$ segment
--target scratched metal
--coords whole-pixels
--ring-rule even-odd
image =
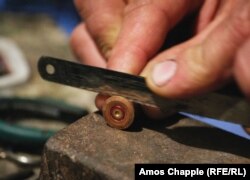
[[[122,96],[132,101],[146,106],[157,107],[166,112],[170,110],[182,111],[190,113],[231,122],[244,125],[250,127],[250,104],[242,97],[237,95],[235,96],[229,91],[224,94],[220,92],[216,93],[212,93],[187,100],[176,100],[164,99],[151,92],[146,85],[144,77],[135,76],[128,74],[95,67],[88,66],[67,61],[50,57],[41,57],[38,64],[38,67],[41,77],[47,80],[66,85],[84,89],[109,95],[117,95]],[[54,73],[50,74],[46,71],[47,66],[54,66]]]

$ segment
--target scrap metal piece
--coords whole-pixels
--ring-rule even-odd
[[[33,155],[25,153],[15,152],[13,152],[9,150],[3,149],[0,146],[0,159],[5,159],[13,162],[17,165],[25,167],[32,167],[39,166],[40,162],[41,164],[41,159],[39,155]]]
[[[109,98],[105,101],[105,102],[102,110],[104,118],[109,126],[119,129],[125,129],[127,128],[133,123],[134,119],[134,108],[132,103],[127,100],[127,99],[120,96],[113,96]]]
[[[201,96],[190,99],[173,100],[169,99],[164,99],[151,92],[147,86],[143,77],[128,74],[105,69],[83,65],[51,57],[41,57],[38,64],[38,69],[42,77],[47,80],[58,83],[84,89],[112,96],[116,95],[124,97],[132,101],[143,105],[160,108],[163,111],[173,110],[186,112],[199,115],[244,125],[248,127],[250,126],[250,104],[241,96],[237,93],[235,94],[230,92],[232,89],[226,89],[227,92],[219,92],[206,94],[205,96]],[[53,69],[52,71],[48,71],[49,67]]]

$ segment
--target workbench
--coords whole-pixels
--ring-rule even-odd
[[[135,120],[136,124],[130,129],[126,131],[118,130],[107,126],[102,116],[98,113],[93,113],[86,116],[62,130],[48,141],[45,146],[43,156],[42,171],[40,179],[133,179],[134,175],[134,164],[137,163],[230,163],[250,163],[250,145],[249,141],[201,123],[182,117],[172,117],[161,122],[153,122],[140,116]],[[171,122],[176,122],[177,119],[179,122],[171,125]]]

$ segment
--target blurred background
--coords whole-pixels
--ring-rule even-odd
[[[49,137],[72,122],[85,115],[96,110],[94,103],[95,93],[52,83],[42,80],[37,71],[37,63],[40,57],[44,55],[68,60],[75,61],[68,43],[71,33],[74,28],[81,20],[77,14],[73,4],[73,0],[0,0],[0,179],[36,179],[39,177],[41,157],[44,144]],[[204,118],[190,117],[192,118],[216,126],[211,120],[204,121]],[[179,38],[186,33],[176,32]],[[218,127],[223,129],[226,126],[218,124]],[[188,34],[186,29],[181,27],[180,29]],[[170,40],[168,45],[174,43]],[[175,38],[171,33],[169,36]],[[231,126],[227,129],[233,129]]]
[[[36,179],[39,175],[39,165],[42,148],[47,138],[60,129],[64,127],[72,121],[77,120],[76,117],[95,111],[94,100],[95,94],[89,92],[47,82],[41,79],[37,71],[37,63],[40,56],[44,55],[51,56],[74,61],[68,42],[71,33],[73,29],[80,20],[75,10],[72,0],[61,1],[57,0],[0,0],[0,179]],[[55,112],[62,112],[63,115],[72,113],[72,117],[68,118],[60,117]]]

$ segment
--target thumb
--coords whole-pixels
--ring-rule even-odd
[[[232,68],[234,56],[238,48],[250,34],[250,23],[249,16],[244,15],[249,11],[247,8],[242,8],[242,10],[233,15],[228,18],[219,18],[209,25],[208,30],[201,33],[188,42],[173,48],[162,53],[152,60],[143,71],[142,75],[146,77],[147,84],[152,91],[162,96],[170,98],[184,98],[205,93],[221,86],[222,83],[232,75]]]

